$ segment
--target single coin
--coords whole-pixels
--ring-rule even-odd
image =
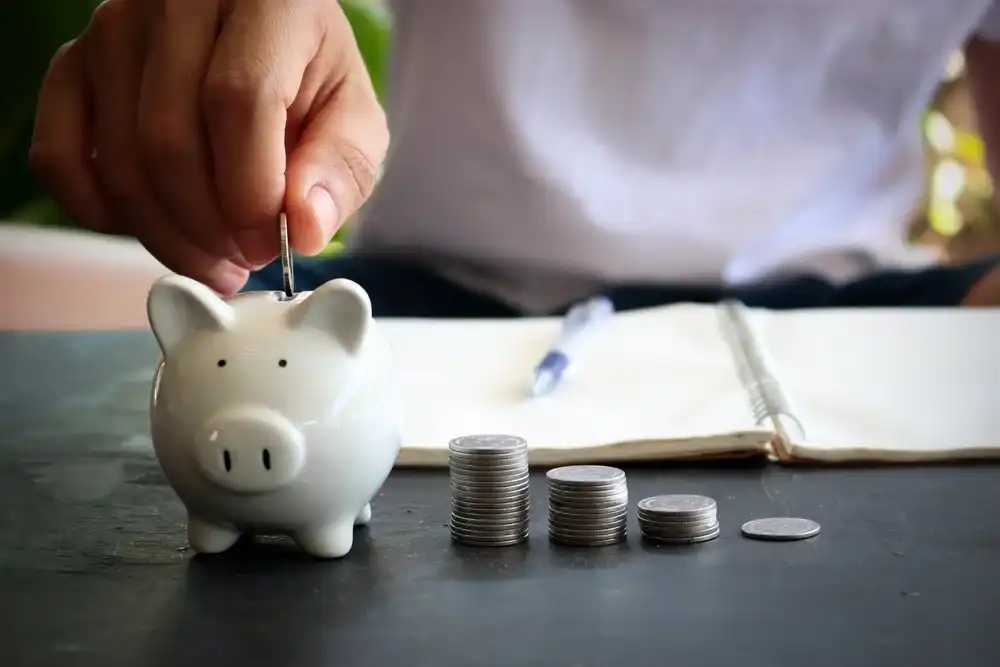
[[[502,547],[515,546],[524,543],[529,537],[528,533],[510,538],[502,539],[481,539],[473,537],[465,537],[452,535],[453,541],[463,546],[480,547]]]
[[[526,470],[515,470],[498,474],[487,471],[466,471],[453,468],[449,472],[450,479],[465,482],[492,484],[497,483],[522,483],[530,480],[530,473]]]
[[[688,516],[717,510],[716,500],[705,496],[682,494],[663,495],[644,498],[638,502],[638,512],[651,516]]]
[[[627,534],[627,526],[622,526],[611,529],[599,530],[571,530],[551,525],[548,528],[548,532],[561,538],[577,540],[584,540],[588,541],[608,538],[616,535]]]
[[[743,524],[741,531],[744,536],[753,539],[769,541],[789,541],[807,539],[819,534],[821,525],[814,521],[801,518],[778,517],[753,520]]]
[[[627,525],[628,521],[627,517],[623,517],[604,520],[592,520],[586,521],[572,520],[568,521],[549,514],[548,520],[549,526],[557,526],[575,530],[585,530],[608,529]]]
[[[651,543],[659,545],[680,544],[690,544],[704,542],[712,540],[718,537],[720,533],[720,528],[713,531],[699,536],[671,537],[667,537],[655,535],[651,535],[647,533],[641,533],[643,539]]]
[[[688,519],[672,519],[664,518],[650,519],[649,517],[640,515],[637,517],[640,524],[670,528],[674,527],[681,528],[713,524],[718,521],[718,517],[713,514],[705,516],[701,516]]]
[[[490,507],[484,508],[478,507],[452,506],[452,514],[457,515],[471,519],[496,520],[519,517],[527,517],[530,513],[530,506],[526,503],[512,508],[500,508]]]
[[[450,533],[454,537],[464,540],[476,540],[482,542],[504,542],[511,540],[522,539],[530,533],[527,525],[509,530],[499,531],[475,531],[457,527],[452,527]]]
[[[581,521],[586,522],[626,518],[628,516],[627,507],[617,508],[607,508],[594,511],[581,510],[575,508],[566,510],[550,506],[548,512],[550,517],[568,521]]]
[[[492,499],[497,500],[505,499],[510,500],[517,498],[528,496],[530,489],[527,485],[515,487],[500,487],[464,486],[452,484],[452,497],[467,500],[488,500]]]
[[[527,448],[527,441],[517,436],[496,434],[480,434],[463,436],[452,439],[449,443],[449,447],[452,451],[460,453],[475,453],[483,451],[497,453],[518,453]]]
[[[550,487],[547,495],[551,500],[568,504],[589,504],[610,502],[615,503],[627,503],[629,498],[627,489],[616,489],[608,491],[598,490],[594,490],[588,493],[567,493]]]
[[[498,475],[519,473],[529,471],[529,467],[526,460],[501,462],[497,463],[486,461],[478,461],[454,460],[449,462],[449,470],[455,471],[465,472],[469,474],[493,474]]]
[[[473,530],[479,528],[507,528],[522,525],[528,521],[529,517],[524,514],[520,514],[503,517],[473,517],[458,513],[452,512],[450,519],[450,524]]]
[[[670,531],[654,529],[647,526],[640,526],[640,533],[659,538],[696,538],[719,533],[720,529],[720,525],[717,524],[696,530],[692,530]]]
[[[282,212],[279,215],[279,245],[285,296],[291,299],[294,295],[294,282],[293,261],[290,246],[287,218],[286,213]]]
[[[549,532],[549,537],[551,541],[565,546],[586,547],[593,547],[608,546],[620,543],[627,540],[627,533],[618,534],[608,537],[597,539],[588,539],[582,540],[574,538],[570,538]]]
[[[549,470],[546,474],[547,478],[559,485],[576,485],[613,484],[626,478],[624,471],[614,467],[599,465],[575,465],[559,467]]]
[[[498,511],[530,507],[531,499],[529,493],[520,493],[506,496],[499,496],[495,495],[481,496],[472,495],[465,497],[457,495],[452,496],[452,506],[480,510],[494,510]]]
[[[498,511],[520,509],[527,509],[531,503],[530,494],[524,493],[506,496],[491,495],[487,496],[471,496],[465,497],[453,495],[452,502],[453,507],[475,510],[489,510]]]
[[[529,462],[526,453],[515,454],[485,455],[480,454],[474,455],[460,455],[452,453],[449,458],[449,467],[470,467],[476,469],[495,469],[528,468]]]

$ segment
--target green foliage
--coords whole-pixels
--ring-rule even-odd
[[[86,27],[92,12],[101,0],[15,0],[0,7],[0,51],[8,71],[0,88],[0,172],[5,176],[0,183],[0,219],[5,222],[47,225],[70,225],[29,172],[27,154],[31,140],[38,90],[52,56],[60,45],[72,39]],[[341,4],[354,30],[357,41],[380,98],[384,96],[385,72],[390,31],[387,17],[369,3],[342,0]]]

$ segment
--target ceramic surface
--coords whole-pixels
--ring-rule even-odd
[[[168,480],[188,511],[188,538],[195,551],[213,553],[229,549],[243,532],[290,535],[305,551],[317,557],[338,558],[351,551],[354,525],[366,525],[371,518],[370,502],[391,471],[400,447],[402,406],[390,345],[372,318],[369,297],[358,284],[340,278],[287,300],[282,293],[246,293],[224,300],[200,283],[174,274],[158,280],[149,290],[147,316],[162,353],[151,391],[151,428],[155,453]]]

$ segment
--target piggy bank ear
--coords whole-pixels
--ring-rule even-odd
[[[345,279],[334,279],[320,286],[291,311],[290,317],[292,326],[313,328],[330,334],[351,354],[355,354],[360,348],[367,333],[372,313],[371,302],[366,292],[355,282]]]
[[[204,285],[194,280],[178,275],[170,275],[158,279],[152,286],[147,297],[147,316],[153,332],[165,357],[169,356],[181,340],[190,333],[197,331],[220,331],[230,327],[235,320],[235,313],[231,306]]]

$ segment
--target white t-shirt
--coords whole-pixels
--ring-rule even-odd
[[[387,109],[393,139],[383,178],[355,232],[355,244],[364,249],[422,259],[446,276],[534,313],[554,308],[610,283],[739,283],[789,271],[810,270],[839,281],[879,267],[932,261],[907,243],[904,232],[924,188],[925,166],[919,118],[944,73],[949,55],[977,30],[985,37],[1000,37],[1000,13],[988,0],[401,0],[392,3],[394,31]]]

